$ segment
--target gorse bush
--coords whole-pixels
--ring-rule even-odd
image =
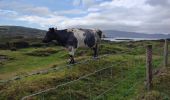
[[[41,49],[35,50],[31,52],[25,54],[32,56],[42,56],[40,57],[47,56],[51,56],[49,55],[54,54],[60,51],[58,50],[57,50],[50,48],[46,48],[48,49]]]

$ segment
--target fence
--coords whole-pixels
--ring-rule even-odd
[[[70,64],[63,66],[57,67],[59,66],[52,68],[50,68],[45,70],[37,71],[29,73],[26,75],[21,76],[17,76],[4,80],[0,80],[0,83],[4,83],[5,84],[12,81],[17,80],[23,79],[29,77],[36,75],[43,74],[45,74],[51,72],[62,70],[65,68],[68,68],[78,64],[81,64],[86,63],[91,60],[96,60],[92,58],[87,58],[89,59],[79,62],[78,62],[74,64]],[[97,58],[99,58],[99,59],[103,57],[107,56],[110,54],[105,54],[103,55]]]
[[[43,90],[27,96],[23,97],[22,100],[33,98],[40,99],[50,98],[51,99],[68,99],[72,100],[77,99],[90,99],[88,100],[95,99],[93,100],[100,99],[118,99],[129,98],[131,94],[135,94],[135,88],[136,88],[145,82],[146,82],[146,89],[149,91],[152,87],[152,78],[153,73],[156,73],[157,69],[158,69],[163,66],[168,66],[168,44],[166,39],[163,51],[160,47],[160,53],[155,54],[154,48],[157,46],[148,45],[146,48],[146,56],[142,55],[130,55],[122,56],[122,60],[126,60],[124,61],[116,61],[112,63],[108,64],[104,64],[100,62],[101,60],[104,61],[111,61],[110,56],[115,56],[113,55],[106,55],[97,60],[96,61],[97,67],[91,69],[84,73],[77,76],[78,75],[74,72],[80,72],[81,65],[82,63],[79,64],[79,66],[73,66],[68,69],[69,68],[62,68],[62,72],[63,71],[66,78],[66,82],[64,83],[58,84],[57,86]],[[93,63],[93,61],[88,60],[83,63],[83,64],[87,65],[89,69],[88,63]]]

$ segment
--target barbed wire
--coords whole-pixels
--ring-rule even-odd
[[[110,91],[116,86],[117,86],[121,83],[127,80],[132,76],[134,75],[132,73],[129,77],[125,78],[117,83],[113,85],[108,89],[97,96],[92,100],[96,100],[100,98],[101,96]],[[139,72],[137,69],[134,73]],[[131,88],[133,88],[132,86]],[[127,93],[127,92],[126,91],[126,93]]]
[[[113,66],[112,64],[111,66],[100,69],[86,75],[82,76],[75,80],[71,81],[58,85],[55,87],[49,88],[45,90],[40,91],[30,95],[26,96],[25,95],[22,99],[21,97],[21,100],[24,100],[30,97],[32,97],[40,94],[43,93],[47,92],[51,90],[54,90],[62,86],[65,86],[72,83],[76,82],[82,79],[90,76],[98,72],[102,71],[106,69],[114,67]],[[18,79],[22,79],[29,76],[29,77],[35,75],[46,73],[53,71],[58,71],[63,69],[67,67],[74,67],[74,65],[87,63],[87,62],[95,59],[89,58],[91,59],[87,58],[89,59],[85,58],[87,59],[80,62],[76,62],[78,63],[63,66],[52,68],[46,69],[48,70],[39,71],[32,73],[28,74],[30,75],[18,77],[14,77],[10,80],[8,81],[16,80],[18,78]],[[125,81],[131,77],[131,76],[129,77],[124,79],[113,85],[112,88],[110,88],[100,94],[96,97],[95,98],[94,100],[98,99],[99,98],[103,95],[110,91],[116,86],[117,86],[124,81]],[[135,84],[124,93],[125,95],[129,94],[129,90],[130,91],[140,82],[136,82]],[[111,54],[104,54],[104,55],[97,57],[100,58],[104,58],[102,57],[113,55]],[[159,67],[163,64],[161,63],[159,63],[159,65],[156,66]],[[157,55],[160,56],[160,59],[164,58],[161,56],[163,55]],[[134,73],[138,72],[139,71],[135,71]],[[137,55],[133,56],[135,57]],[[1,79],[0,82],[1,84]],[[134,59],[136,58],[132,58]],[[134,61],[133,63],[135,63]],[[4,81],[3,79],[2,81]]]
[[[88,58],[87,60],[84,60],[80,62],[78,62],[74,64],[68,64],[64,66],[59,66],[61,67],[58,66],[54,68],[50,68],[48,69],[35,72],[31,73],[28,73],[28,75],[20,76],[16,76],[11,78],[7,80],[0,80],[0,83],[7,83],[11,81],[23,79],[27,77],[31,77],[31,76],[43,74],[48,73],[54,71],[58,71],[63,69],[67,67],[71,67],[75,65],[82,64],[84,64],[88,62],[89,61],[95,60],[97,58],[90,57],[92,58]],[[98,57],[97,59],[103,58],[104,57],[112,55],[110,54],[105,54],[103,55]]]
[[[51,88],[41,91],[38,92],[24,97],[20,100],[25,100],[25,99],[39,94],[50,91],[51,90],[57,89],[59,87],[64,86],[70,84],[74,82],[76,82],[80,80],[90,76],[96,73],[109,68],[113,67],[113,65],[111,66],[100,69],[88,74],[78,78],[78,79],[68,82],[64,83],[65,84],[58,85],[55,87]]]
[[[113,66],[112,64],[111,66],[103,68],[88,74],[78,78],[78,79],[68,82],[64,83],[65,84],[58,85],[55,87],[51,88],[41,91],[38,92],[24,97],[20,100],[25,100],[25,99],[33,96],[38,95],[45,92],[49,92],[48,91],[56,89],[62,86],[68,85],[68,84],[76,82],[82,79],[90,76],[98,72],[102,71],[106,69],[114,67]],[[122,80],[116,84],[114,84],[114,87],[121,83],[121,82],[127,80],[125,79]],[[111,88],[109,89],[102,93],[102,94],[106,93],[106,92],[111,90],[113,88]],[[135,73],[138,71],[133,72]]]
[[[51,88],[41,91],[38,92],[24,97],[20,100],[25,100],[27,98],[38,95],[45,92],[49,92],[48,91],[56,89],[62,86],[64,86],[78,81],[82,79],[90,76],[96,73],[109,68],[113,67],[113,64],[112,66],[103,68],[88,74],[78,78],[78,79],[68,82],[64,83],[65,84],[58,85],[55,87]],[[121,83],[126,80],[130,78],[133,74],[129,77],[124,79],[117,83],[112,86],[112,88],[110,88],[103,92],[94,99],[95,100],[99,98],[106,93],[113,89],[113,88]],[[129,91],[134,88],[137,84],[137,81],[134,86],[127,90]],[[138,72],[138,71],[137,69],[134,73]],[[71,66],[73,65],[69,65],[66,67]],[[126,94],[128,94],[127,91]],[[108,55],[103,55],[106,56]],[[81,64],[80,62],[79,64]]]
[[[126,80],[126,79],[124,79],[119,82],[116,84],[113,85],[112,88],[107,89],[107,90],[98,95],[94,100],[99,99],[101,96],[103,96],[104,94],[110,91],[116,86],[119,85],[119,83],[120,83]],[[163,63],[159,63],[159,65],[157,65],[157,68],[154,68],[153,75],[155,75],[157,73],[157,71],[159,71],[160,68],[163,65]],[[141,81],[139,82],[136,82],[132,87],[127,90],[127,92],[125,92],[125,95],[128,95],[130,90],[131,91],[137,84],[140,83]],[[159,55],[162,58],[163,58],[162,55]],[[138,71],[134,72],[135,73]],[[142,81],[144,81],[144,79]],[[163,59],[162,60],[163,61]],[[127,78],[128,79],[128,78]],[[167,95],[166,96],[167,96]]]

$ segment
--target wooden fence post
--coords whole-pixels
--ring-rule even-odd
[[[147,45],[146,50],[146,81],[147,79],[146,83],[146,87],[148,91],[151,89],[152,83],[152,45]]]
[[[164,50],[164,67],[167,67],[168,63],[168,41],[169,40],[165,39]]]

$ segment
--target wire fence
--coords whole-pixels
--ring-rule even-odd
[[[125,66],[132,67],[132,66],[136,67],[129,72],[132,74],[126,74],[123,69],[124,67],[121,68],[119,77],[121,76],[122,78],[116,82],[113,81],[115,80],[113,77],[113,65],[109,67],[105,67],[101,69],[95,71],[86,75],[82,76],[75,80],[62,84],[58,85],[55,87],[51,88],[41,91],[38,92],[24,97],[21,99],[23,100],[27,99],[31,97],[39,95],[39,97],[44,97],[45,94],[43,93],[47,93],[47,95],[49,91],[54,91],[55,97],[58,93],[59,95],[60,89],[57,89],[63,87],[68,87],[67,91],[68,90],[69,91],[68,96],[69,99],[71,100],[78,99],[78,97],[75,97],[75,91],[81,90],[82,91],[84,90],[80,88],[75,90],[73,88],[75,87],[71,85],[77,84],[76,83],[76,82],[81,81],[86,78],[94,76],[93,77],[93,82],[90,81],[88,84],[90,86],[87,86],[86,90],[85,90],[87,94],[85,98],[88,99],[94,99],[94,100],[106,98],[106,94],[114,91],[114,88],[132,78],[135,76],[137,78],[139,77],[142,72],[142,78],[136,82],[133,82],[133,86],[127,89],[122,95],[122,97],[127,96],[129,95],[130,91],[132,91],[139,83],[144,82],[145,78],[145,70],[140,71],[135,69],[145,69],[145,57],[139,56],[140,57],[133,55],[132,62],[128,62]],[[104,83],[101,82],[108,81],[108,79],[110,83],[112,82],[115,84],[109,84],[107,89],[100,89],[103,90],[96,93],[94,91],[94,84],[96,84],[102,86]],[[157,68],[162,65],[161,61],[159,61],[163,59],[162,58],[163,53],[158,53],[160,54],[153,56],[157,58],[158,59],[153,59],[154,64],[154,68]],[[99,83],[93,83],[96,81],[97,82],[99,79]],[[111,71],[105,71],[109,69]],[[94,77],[95,74],[97,74],[98,75]],[[110,73],[108,74],[103,74],[105,73]],[[72,68],[69,70],[72,71]],[[56,98],[60,98],[60,99],[62,98],[58,97]],[[140,65],[143,64],[143,66]],[[50,92],[50,93],[54,94],[51,92]],[[82,82],[85,83],[87,82]],[[134,69],[134,73],[133,71]],[[128,75],[128,77],[126,76]],[[136,78],[135,80],[137,80]]]
[[[81,75],[74,77],[75,75],[74,71],[75,72],[80,72],[81,70],[80,71],[81,64],[87,64],[94,61],[92,58],[80,62],[73,65],[69,65],[58,67],[53,68],[45,71],[44,72],[63,71],[64,71],[65,77],[66,78],[72,77],[64,83],[59,83],[57,86],[42,90],[26,96],[22,97],[21,100],[34,99],[38,99],[43,100],[47,98],[50,99],[54,100],[58,99],[73,100],[78,100],[83,99],[94,100],[109,99],[109,98],[113,99],[128,98],[130,95],[135,94],[135,88],[139,85],[146,83],[147,79],[146,78],[146,58],[145,54],[129,54],[131,55],[121,56],[123,61],[118,61],[115,65],[114,61],[108,65],[107,63],[105,66],[100,66],[100,65],[94,69],[86,73],[82,73]],[[157,48],[157,45],[153,45],[153,52],[152,51],[153,57],[152,63],[153,71],[152,69],[153,75],[155,75],[159,73],[159,69],[163,66],[164,58],[164,54],[163,50],[164,46],[161,44],[159,44],[160,46],[157,52],[154,48]],[[101,60],[104,61],[108,59],[108,57],[110,57],[115,56],[112,54],[106,54],[101,56],[97,59],[100,63]],[[43,72],[35,72],[37,73],[32,74],[28,75],[31,76],[39,74],[43,74]],[[25,76],[23,76],[18,79],[22,79],[26,77]],[[9,80],[7,81],[11,81],[13,80]],[[143,48],[138,48],[141,49]],[[75,66],[78,65],[80,66]]]
[[[93,72],[89,73],[74,80],[58,85],[55,87],[51,88],[23,97],[22,100],[24,100],[30,98],[37,98],[44,99],[44,97],[48,97],[49,98],[54,97],[51,99],[67,99],[65,98],[72,100],[83,99],[81,98],[92,100],[108,99],[109,98],[116,99],[116,97],[113,97],[118,93],[116,92],[120,92],[119,97],[120,97],[124,98],[129,96],[129,95],[133,94],[135,87],[142,84],[147,81],[146,76],[146,57],[143,55],[132,55],[130,56],[132,60],[122,65],[127,67],[120,67],[119,73],[116,77],[114,71],[117,67],[117,65],[112,64],[111,66],[100,67],[100,69],[97,69]],[[159,51],[154,51],[154,49],[157,46],[153,46],[153,56],[152,65],[153,69],[152,71],[153,75],[155,75],[159,73],[159,69],[163,66],[164,59],[163,45],[161,49],[160,47],[159,53],[156,53]],[[125,86],[123,90],[118,90],[120,86]],[[70,73],[68,74],[73,74],[72,72],[73,70],[71,66]],[[62,95],[62,91],[65,91],[64,96],[64,97],[60,95]],[[123,84],[129,84],[130,82],[130,86],[122,85]],[[124,56],[127,60],[129,58],[125,56]],[[118,77],[122,77],[118,79],[115,78]],[[105,55],[106,57],[109,55]],[[83,94],[82,92],[84,92],[84,96]]]
[[[98,70],[83,76],[77,79],[63,84],[56,86],[57,87],[47,89],[33,94],[27,96],[21,99],[23,100],[29,97],[31,97],[42,93],[47,92],[51,90],[57,89],[59,87],[67,85],[78,81],[85,78],[90,76],[103,70],[113,67],[114,66],[109,66],[111,67],[103,68]]]
[[[89,61],[99,59],[110,55],[112,54],[105,54],[103,55],[102,55],[97,58],[94,58],[90,57],[92,58],[88,58],[85,60],[81,61],[74,64],[68,64],[63,66],[59,66],[51,68],[49,68],[44,70],[31,72],[26,75],[20,76],[16,76],[9,79],[4,80],[0,80],[0,83],[6,83],[16,80],[18,80],[33,76],[35,75],[44,74],[51,72],[62,70],[65,68],[70,68],[74,66],[75,65],[80,64],[84,64],[88,62]]]

